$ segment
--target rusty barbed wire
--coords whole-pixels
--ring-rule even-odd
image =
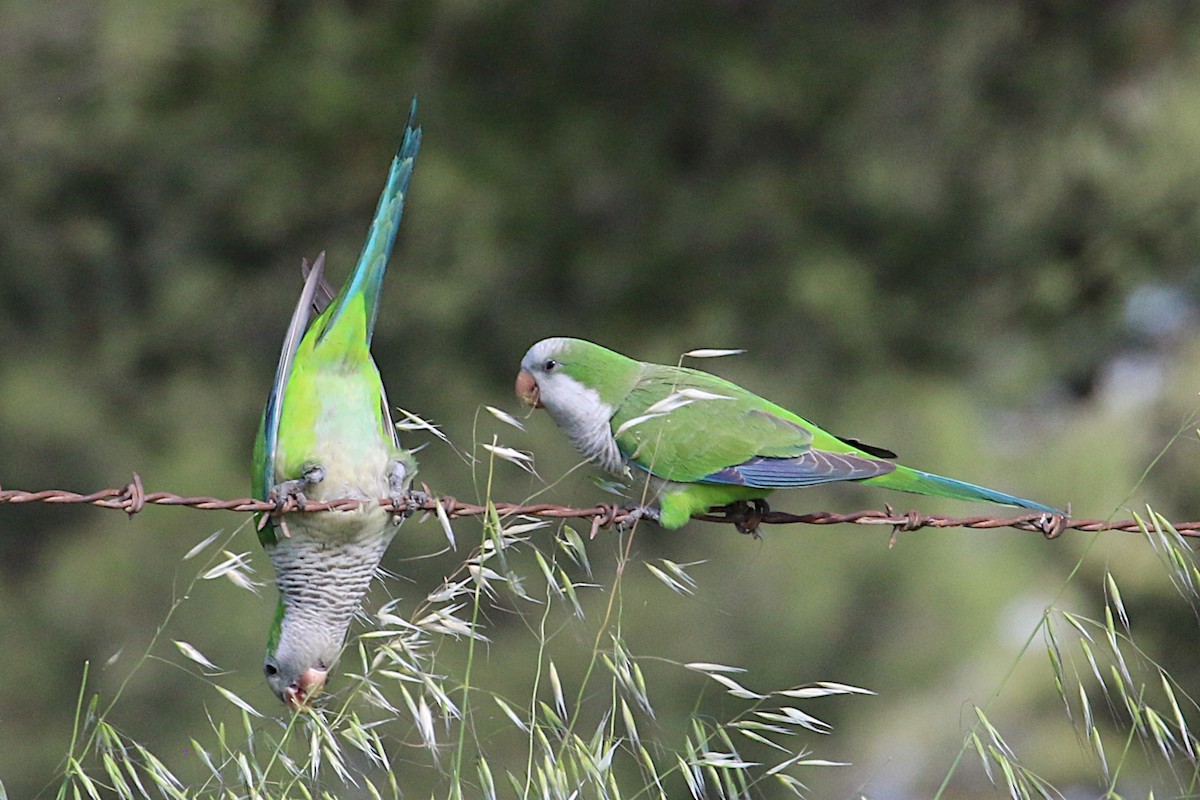
[[[495,502],[490,505],[462,502],[449,495],[436,496],[425,486],[428,498],[410,509],[405,502],[394,503],[391,499],[365,500],[346,498],[323,502],[308,501],[303,508],[291,497],[280,506],[274,502],[247,498],[230,500],[204,496],[183,496],[168,492],[146,492],[139,474],[134,473],[132,482],[121,488],[110,488],[87,494],[63,490],[24,491],[0,488],[0,504],[81,504],[124,511],[131,517],[149,505],[180,506],[203,510],[221,510],[237,512],[308,513],[332,510],[349,510],[367,503],[377,503],[395,513],[419,512],[438,513],[438,506],[449,519],[480,516],[494,511],[501,519],[515,516],[590,520],[593,537],[602,528],[629,521],[633,512],[614,503],[585,507],[563,506],[549,503],[527,504]],[[962,517],[923,514],[914,510],[898,514],[890,505],[883,510],[865,510],[840,514],[826,511],[798,514],[770,510],[764,505],[742,504],[693,517],[698,520],[732,524],[744,533],[754,533],[759,525],[805,524],[816,525],[853,524],[891,527],[894,533],[929,528],[1012,529],[1039,533],[1052,540],[1066,531],[1097,532],[1106,531],[1139,532],[1145,524],[1133,519],[1118,520],[1078,519],[1063,515],[1032,513],[1005,517],[989,515]],[[1180,536],[1200,539],[1200,521],[1171,523]]]

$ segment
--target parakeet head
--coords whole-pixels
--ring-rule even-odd
[[[579,452],[591,461],[616,474],[624,474],[625,468],[610,428],[610,421],[636,383],[642,366],[639,362],[590,342],[582,340],[557,337],[543,340],[532,346],[525,355],[516,382],[516,394],[525,405],[546,410]]]
[[[293,710],[306,710],[325,685],[330,667],[340,653],[342,641],[333,641],[324,630],[302,630],[286,617],[281,597],[278,615],[270,633],[264,665],[264,673],[269,685],[276,695]]]
[[[627,393],[635,378],[639,362],[588,341],[561,337],[543,339],[532,346],[524,356],[516,382],[516,395],[527,406],[546,409],[556,418],[572,411],[581,411],[589,406],[604,405],[611,411]]]

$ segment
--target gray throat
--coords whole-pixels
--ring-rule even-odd
[[[630,472],[612,434],[610,416],[605,407],[597,406],[587,410],[593,413],[579,413],[571,415],[554,414],[556,421],[566,433],[571,444],[584,458],[602,468],[620,477],[627,477]]]
[[[320,514],[344,514],[357,516],[356,534],[343,538],[309,535],[302,524],[291,524],[292,537],[281,536],[269,553],[276,570],[277,586],[283,600],[284,616],[280,633],[282,646],[294,636],[316,643],[323,649],[341,647],[349,627],[375,574],[395,529],[382,513],[384,527],[363,523],[361,511],[347,512],[324,512]]]

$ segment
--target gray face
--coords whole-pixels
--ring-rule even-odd
[[[614,409],[603,401],[596,390],[579,382],[566,371],[572,366],[563,362],[572,358],[566,338],[549,338],[532,345],[522,361],[522,369],[517,379],[516,390],[518,397],[525,404],[545,409],[579,453],[591,462],[623,478],[628,472],[611,431],[610,422]]]
[[[324,636],[313,637],[322,641],[302,640],[298,643],[293,636],[282,635],[276,653],[268,654],[264,662],[264,674],[271,689],[282,701],[294,709],[305,707],[324,686],[328,672],[340,652],[341,642],[332,643]]]
[[[576,380],[565,373],[563,360],[566,348],[566,340],[557,337],[539,341],[528,350],[522,361],[521,370],[526,379],[518,378],[518,394],[525,403],[546,408],[560,425],[570,425],[576,415],[590,410],[600,401],[595,391],[583,386]],[[530,380],[535,393],[529,394]],[[522,396],[522,382],[527,392]]]
[[[532,372],[536,371],[544,374],[544,368],[547,362],[558,358],[567,341],[560,337],[552,337],[540,341],[531,346],[523,358],[521,365],[522,369]]]

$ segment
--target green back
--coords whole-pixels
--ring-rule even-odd
[[[796,458],[813,448],[836,453],[862,453],[793,413],[717,376],[689,368],[643,364],[638,381],[615,413],[612,422],[619,449],[628,458],[656,476],[679,482],[696,482],[713,473],[755,457]],[[621,429],[627,422],[645,414],[654,404],[688,388],[712,394],[728,399],[695,399],[681,407]]]

